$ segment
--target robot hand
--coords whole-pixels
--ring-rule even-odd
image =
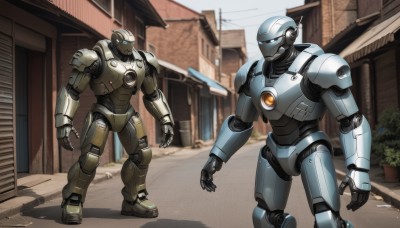
[[[369,174],[366,172],[352,169],[348,172],[339,187],[339,193],[342,195],[346,187],[349,186],[351,194],[351,202],[347,205],[347,209],[355,211],[365,204],[368,200],[371,187],[370,183]]]
[[[161,147],[165,148],[169,146],[173,139],[174,134],[173,129],[173,128],[170,124],[166,124],[161,126],[162,137],[161,142],[159,146],[161,149]]]
[[[71,142],[69,138],[71,131],[75,134],[76,138],[79,138],[79,135],[76,129],[71,125],[67,124],[57,128],[57,139],[59,143],[64,148],[71,151],[74,149]]]
[[[213,182],[213,176],[212,176],[215,172],[220,170],[222,166],[223,161],[218,157],[212,154],[211,153],[208,160],[203,168],[201,172],[200,184],[203,190],[205,189],[209,192],[215,192],[216,186]]]

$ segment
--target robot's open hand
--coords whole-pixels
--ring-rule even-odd
[[[161,147],[165,148],[169,146],[173,139],[174,134],[173,129],[173,127],[169,124],[164,124],[166,125],[162,125],[161,128],[162,135],[161,142],[159,147]]]
[[[200,184],[203,190],[205,189],[209,192],[215,192],[216,186],[213,182],[213,175],[215,172],[220,170],[222,166],[222,160],[216,156],[212,154],[211,154],[208,160],[203,168],[201,172]]]
[[[351,194],[351,202],[347,205],[347,209],[355,211],[365,204],[368,200],[371,187],[370,183],[369,174],[366,172],[361,171],[357,170],[350,170],[346,175],[339,187],[339,193],[342,195],[346,187],[349,186]]]
[[[68,124],[69,125],[64,125],[60,127],[57,128],[57,139],[59,143],[64,148],[71,151],[74,149],[71,142],[69,138],[70,133],[72,132],[75,134],[76,138],[79,138],[79,135],[77,131],[73,126]]]

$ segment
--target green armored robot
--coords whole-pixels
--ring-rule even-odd
[[[123,29],[113,31],[111,40],[99,40],[91,50],[85,49],[78,50],[71,59],[70,64],[73,68],[68,84],[60,90],[57,99],[55,119],[57,131],[57,138],[60,144],[67,150],[74,150],[69,138],[71,132],[80,137],[73,125],[73,119],[79,104],[79,95],[89,86],[98,100],[87,115],[82,131],[80,142],[81,154],[80,158],[70,169],[68,173],[68,184],[63,188],[62,221],[67,224],[82,223],[82,208],[88,186],[93,179],[110,130],[117,133],[129,157],[123,165],[120,175],[125,186],[122,190],[123,199],[121,214],[125,215],[150,218],[158,216],[158,209],[152,202],[147,199],[145,180],[152,154],[151,148],[148,146],[147,139],[143,123],[139,115],[133,108],[130,103],[131,96],[137,93],[140,88],[144,94],[143,99],[146,109],[161,123],[162,138],[160,147],[168,147],[173,138],[173,118],[165,97],[157,87],[156,77],[159,72],[159,65],[155,56],[148,52],[134,50],[134,44],[135,38],[131,32]]]

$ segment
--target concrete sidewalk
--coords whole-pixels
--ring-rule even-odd
[[[57,197],[61,197],[61,191],[67,180],[67,173],[59,173],[52,175],[31,175],[18,179],[18,184],[21,189],[18,192],[18,196],[0,203],[0,220],[4,218],[12,216],[35,207]],[[384,181],[382,169],[376,166],[373,166],[370,172],[372,188],[372,197],[385,200],[386,203],[392,205],[397,208],[400,208],[400,182],[392,183],[388,183]],[[118,163],[114,163],[99,167],[98,166],[96,176],[92,183],[94,184],[112,178],[112,177],[120,174],[122,164]],[[170,147],[163,149],[154,146],[153,151],[153,157],[154,159],[174,153],[187,150],[191,150],[190,148]],[[342,156],[335,156],[334,161],[338,178],[341,180],[344,176],[346,172],[344,165],[344,161]],[[34,183],[36,182],[41,184],[39,184],[24,188],[24,183]]]
[[[0,203],[0,220],[4,218],[12,216],[35,207],[48,201],[61,196],[62,189],[67,182],[67,173],[58,173],[53,175],[46,175],[42,174],[36,175],[28,175],[18,179],[18,196]],[[91,184],[95,184],[113,177],[119,175],[122,167],[122,163],[111,163],[104,166],[99,166],[96,171],[96,175]],[[152,147],[153,159],[169,155],[178,151],[186,150],[188,148],[176,147],[172,147],[164,148]]]

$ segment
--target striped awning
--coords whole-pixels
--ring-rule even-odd
[[[395,34],[400,28],[400,11],[398,13],[384,21],[374,26],[365,32],[355,40],[339,54],[346,59],[350,63],[354,62],[363,57],[373,52],[382,47],[395,40]]]
[[[217,82],[210,78],[197,71],[190,67],[188,69],[189,75],[190,75],[202,81],[209,87],[210,93],[215,95],[222,96],[226,96],[228,95],[228,91]]]

